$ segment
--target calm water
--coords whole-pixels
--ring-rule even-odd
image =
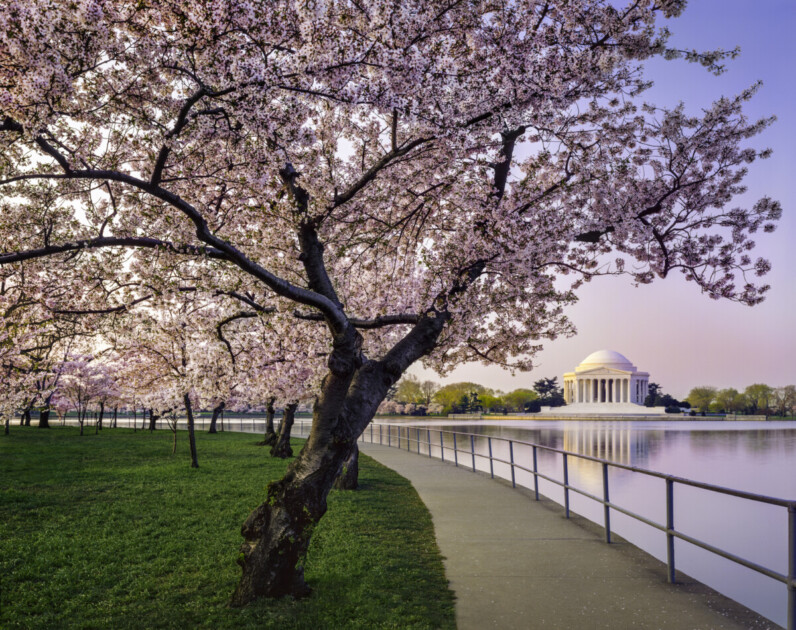
[[[727,487],[780,498],[796,499],[796,422],[651,421],[548,421],[544,420],[458,423],[415,421],[411,423],[431,429],[433,455],[439,457],[439,434],[433,431],[454,430],[535,443]],[[787,509],[675,485],[675,528],[691,536],[787,575]],[[787,594],[785,585],[677,539],[675,546],[677,568],[784,626],[787,619]],[[659,523],[666,523],[665,482],[627,471],[611,470],[609,480],[611,501]],[[666,534],[614,511],[611,516],[612,530],[665,562]],[[600,464],[569,458],[569,484],[602,496],[602,470]],[[604,507],[575,493],[570,493],[570,509],[602,525]],[[539,450],[538,459],[539,471],[555,479],[563,480],[562,456]],[[532,449],[515,443],[514,461],[532,469]],[[540,479],[540,492],[563,504],[563,489]],[[469,440],[459,441],[459,462],[469,467],[471,463]],[[507,443],[492,440],[494,457],[509,460]],[[533,487],[530,474],[517,470],[517,484]],[[476,453],[487,454],[487,437],[474,440]],[[495,464],[495,474],[510,479],[510,466]],[[453,459],[452,439],[445,435],[445,459]],[[477,458],[476,468],[489,471],[488,460]],[[391,440],[394,446],[398,433],[392,432]],[[421,430],[421,440],[426,441],[427,432]]]

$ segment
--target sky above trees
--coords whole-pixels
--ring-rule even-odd
[[[579,290],[579,302],[566,310],[578,329],[578,335],[546,343],[543,351],[536,357],[537,370],[513,376],[500,368],[471,364],[458,368],[441,382],[471,381],[506,390],[528,386],[543,376],[559,376],[575,367],[591,352],[605,348],[620,352],[677,398],[685,397],[692,387],[702,384],[742,389],[754,381],[779,386],[796,382],[796,336],[792,324],[796,310],[796,184],[793,177],[796,170],[796,87],[792,79],[796,53],[796,4],[789,0],[767,0],[755,3],[744,0],[699,0],[690,2],[683,16],[669,23],[673,44],[687,48],[707,49],[740,47],[740,56],[727,63],[727,72],[716,77],[697,65],[676,61],[650,60],[645,64],[655,85],[647,92],[646,100],[672,106],[683,100],[689,113],[697,113],[718,97],[735,95],[759,80],[764,84],[745,109],[751,119],[775,114],[778,121],[753,141],[756,146],[773,148],[772,158],[751,165],[746,182],[749,191],[738,198],[734,206],[768,195],[782,203],[784,214],[774,234],[757,234],[758,254],[770,259],[773,269],[765,279],[772,287],[763,303],[753,307],[705,298],[696,286],[675,275],[652,285],[633,287],[627,278],[600,277]],[[422,378],[437,378],[430,370],[412,369]]]

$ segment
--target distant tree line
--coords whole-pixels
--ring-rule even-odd
[[[539,412],[542,406],[560,406],[565,404],[562,388],[558,385],[557,378],[543,378],[535,382],[532,389],[520,388],[507,392],[492,389],[476,383],[468,382],[460,382],[441,386],[436,382],[427,380],[421,382],[415,375],[407,375],[395,386],[379,409],[380,414],[390,415],[394,414],[417,415],[459,413],[499,413]]]
[[[733,388],[718,389],[710,386],[693,387],[687,398],[691,405],[701,413],[739,413],[755,415],[770,415],[786,417],[794,415],[796,408],[796,386],[773,387],[762,383],[758,383],[747,386],[742,393]]]

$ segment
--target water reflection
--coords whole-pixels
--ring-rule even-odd
[[[407,422],[415,426],[411,439],[421,438],[421,452],[428,454],[427,438],[431,436],[431,454],[439,458],[440,430],[470,432],[483,437],[458,441],[460,465],[471,467],[474,453],[477,469],[489,472],[488,452],[491,445],[494,458],[515,462],[515,483],[533,488],[533,476],[524,469],[533,470],[532,448],[522,443],[534,443],[650,470],[775,497],[796,499],[796,423],[780,422],[650,421],[517,421],[450,424],[417,419]],[[675,490],[675,528],[696,538],[783,573],[787,573],[787,510],[678,485]],[[676,544],[677,568],[704,582],[782,625],[786,623],[786,588],[782,584],[678,540]],[[661,524],[665,521],[665,482],[620,469],[610,469],[609,482],[612,501]],[[661,560],[665,559],[665,536],[661,532],[618,513],[612,515],[613,530]],[[573,457],[567,459],[570,483],[600,497],[602,491],[602,467],[597,463]],[[539,471],[557,480],[563,480],[562,456],[539,449],[537,460]],[[571,494],[572,510],[602,525],[602,505],[581,496]],[[541,493],[563,503],[563,491],[552,483],[540,481]],[[511,466],[498,462],[492,464],[495,475],[511,479]],[[445,459],[454,459],[449,435],[444,443]],[[506,440],[512,440],[512,454]]]

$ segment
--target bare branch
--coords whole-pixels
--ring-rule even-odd
[[[217,259],[227,259],[226,255],[214,248],[191,245],[178,245],[157,239],[144,237],[99,237],[91,239],[85,239],[18,252],[0,253],[0,265],[54,255],[66,252],[111,247],[127,247],[158,248],[177,254],[202,255]]]

